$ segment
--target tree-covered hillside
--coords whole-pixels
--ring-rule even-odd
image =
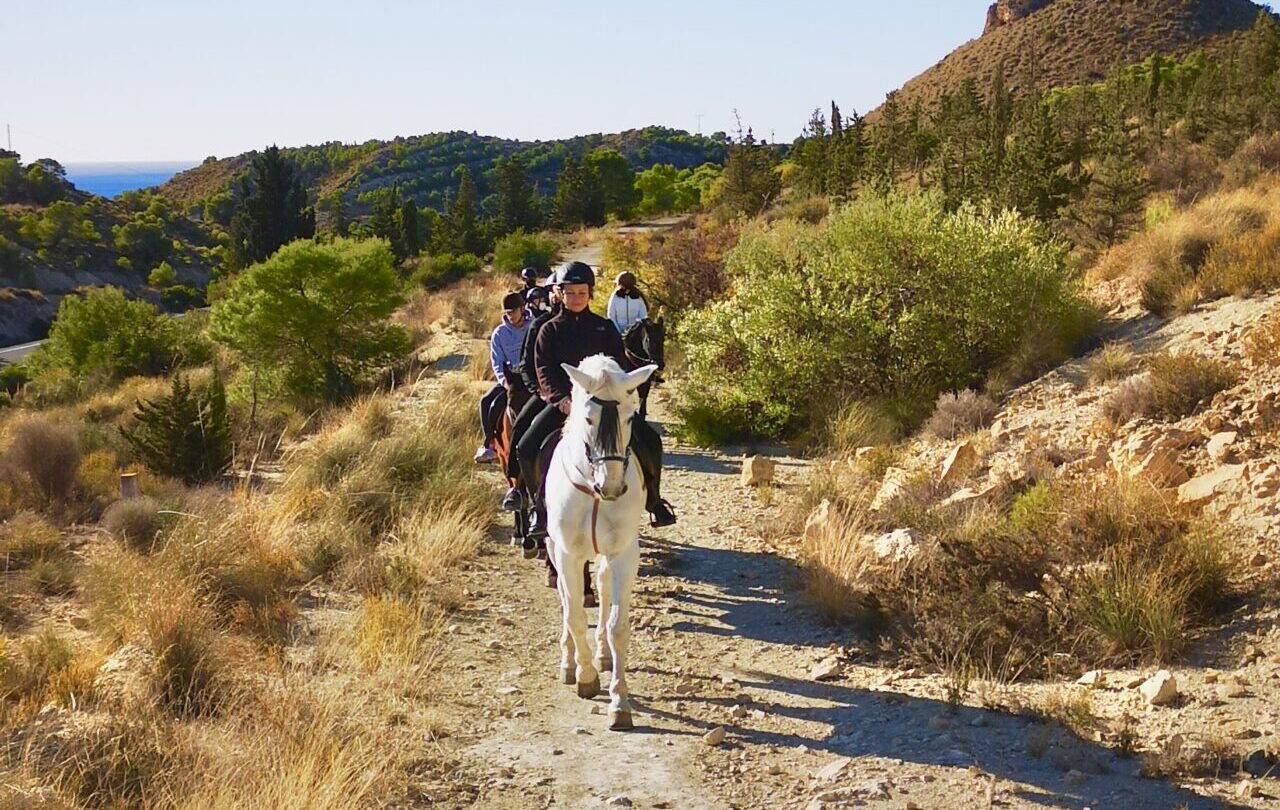
[[[381,191],[396,187],[401,197],[412,199],[418,207],[444,211],[458,187],[457,170],[465,166],[475,183],[481,211],[489,214],[496,201],[491,199],[498,183],[496,168],[500,159],[519,155],[527,165],[529,177],[542,197],[549,197],[555,192],[555,181],[566,158],[602,149],[618,150],[636,170],[667,163],[679,169],[691,169],[706,163],[723,163],[727,140],[722,133],[706,137],[657,126],[615,134],[594,134],[556,141],[528,142],[462,132],[441,133],[348,145],[335,142],[280,150],[299,167],[309,192],[317,203],[322,225],[339,206],[347,217],[360,218],[370,214]],[[200,166],[180,174],[161,187],[159,192],[182,207],[197,209],[207,220],[229,223],[233,180],[246,170],[255,152],[222,159],[209,158]]]
[[[166,199],[148,192],[128,192],[111,201],[79,190],[67,180],[63,168],[54,160],[44,158],[25,165],[17,154],[0,150],[0,346],[43,337],[63,296],[85,287],[113,285],[173,309],[183,309],[200,300],[212,270],[219,265],[223,251],[207,230],[189,219]]]

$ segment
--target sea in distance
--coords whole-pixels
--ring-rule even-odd
[[[79,189],[108,198],[114,197],[125,191],[140,189],[160,185],[179,172],[198,165],[199,161],[121,162],[68,163],[64,165],[68,179]]]

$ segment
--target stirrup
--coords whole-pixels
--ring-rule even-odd
[[[673,506],[666,499],[659,499],[658,506],[659,510],[663,510],[663,512],[656,511],[651,514],[650,526],[654,528],[660,528],[673,525],[677,522],[677,517]]]

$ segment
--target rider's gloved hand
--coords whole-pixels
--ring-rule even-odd
[[[557,408],[566,416],[569,415],[571,407],[571,399],[567,397],[558,402]]]

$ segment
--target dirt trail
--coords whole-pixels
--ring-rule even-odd
[[[557,681],[559,610],[554,591],[544,586],[543,563],[524,560],[499,537],[463,575],[471,605],[452,620],[447,693],[438,700],[455,735],[446,742],[462,765],[451,781],[425,787],[433,806],[489,808],[602,807],[702,808],[967,807],[1159,808],[1227,806],[1159,781],[1138,778],[1136,762],[1017,714],[946,704],[944,680],[858,664],[872,658],[851,634],[827,623],[799,598],[794,564],[759,537],[777,512],[739,484],[740,456],[679,446],[668,436],[664,492],[680,511],[680,523],[671,529],[642,531],[643,561],[634,604],[630,683],[637,706],[634,732],[607,731],[607,695],[586,701]],[[777,455],[780,501],[805,473],[803,461]],[[835,652],[844,672],[833,680],[816,681],[812,668]],[[726,742],[708,746],[702,735],[723,725]],[[651,418],[661,421],[664,408],[659,401]]]

